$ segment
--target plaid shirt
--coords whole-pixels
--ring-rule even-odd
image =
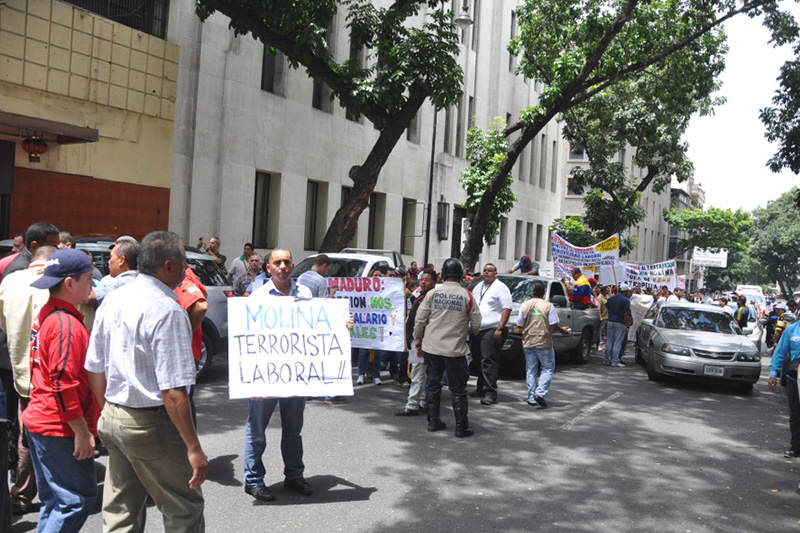
[[[160,391],[195,384],[195,366],[192,354],[190,325],[188,315],[178,304],[176,295],[163,283],[152,276],[140,273],[136,279],[110,293],[97,310],[85,364],[86,371],[106,375],[107,385],[105,397],[111,403],[133,408],[153,407],[163,405]]]

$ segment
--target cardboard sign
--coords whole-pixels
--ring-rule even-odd
[[[715,252],[709,249],[705,249],[694,247],[692,255],[692,261],[694,265],[719,268],[727,268],[728,251],[725,249],[720,249]]]
[[[613,266],[619,260],[619,237],[615,234],[601,242],[588,247],[579,247],[570,243],[555,233],[551,237],[551,250],[554,263],[555,276],[559,278],[570,276],[572,268],[577,267],[595,274],[603,266]]]
[[[648,265],[639,265],[632,263],[626,263],[627,281],[634,286],[650,289],[659,289],[663,286],[667,286],[670,291],[676,288],[677,284],[676,263],[675,258],[667,261]]]
[[[341,300],[329,299],[303,299],[264,295],[266,296],[228,298],[228,334],[229,398],[315,396],[340,396],[353,395],[351,367],[350,335],[345,324],[349,315],[347,303]]]
[[[350,313],[354,316],[354,327],[351,333],[351,345],[355,348],[362,348],[400,352],[404,351],[405,335],[405,307],[404,284],[402,279],[390,277],[376,277],[372,278],[329,278],[329,286],[336,289],[334,299],[348,300]]]

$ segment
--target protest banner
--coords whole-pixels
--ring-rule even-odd
[[[700,266],[720,268],[727,268],[728,251],[725,249],[720,249],[715,252],[709,249],[694,247],[692,254],[692,261],[695,266]]]
[[[354,327],[350,334],[352,347],[402,352],[405,347],[405,301],[403,280],[399,278],[381,277],[372,278],[328,278],[330,287],[337,289],[333,298],[348,300],[350,312],[354,318]]]
[[[632,263],[625,263],[627,275],[627,282],[631,284],[635,287],[639,287],[647,289],[659,289],[663,286],[667,286],[671,291],[677,286],[676,263],[674,259],[668,261],[646,265],[639,265]]]
[[[265,295],[253,297],[228,299],[228,332],[229,398],[313,396],[340,396],[353,395],[350,340],[346,324],[349,315],[347,301],[331,299],[301,299]]]
[[[555,277],[569,277],[572,268],[577,267],[596,274],[602,266],[612,266],[619,260],[619,236],[615,234],[601,242],[588,247],[578,247],[568,242],[556,233],[551,236],[550,246],[554,264]]]

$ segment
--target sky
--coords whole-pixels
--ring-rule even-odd
[[[774,174],[765,164],[777,148],[765,139],[765,129],[758,116],[760,109],[769,105],[778,83],[776,79],[783,62],[791,57],[791,49],[773,49],[768,43],[769,35],[759,20],[738,16],[726,23],[729,50],[725,70],[721,75],[722,87],[718,94],[726,98],[728,102],[716,108],[713,115],[693,117],[683,139],[689,143],[689,156],[695,166],[695,180],[701,184],[706,194],[705,207],[738,208],[748,211],[764,205],[792,187],[800,184],[800,177],[787,170]]]

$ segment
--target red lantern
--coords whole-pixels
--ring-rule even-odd
[[[38,136],[34,135],[25,139],[22,144],[22,147],[25,152],[29,154],[29,162],[34,163],[40,162],[40,154],[45,153],[48,148],[46,142]]]

